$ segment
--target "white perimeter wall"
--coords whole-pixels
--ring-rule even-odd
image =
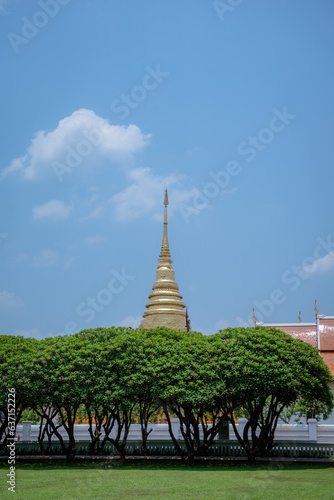
[[[286,424],[278,425],[275,434],[275,439],[279,440],[316,441],[319,443],[334,443],[334,425],[322,423],[318,423],[314,420],[310,419],[308,424],[298,424],[294,425]],[[33,425],[29,422],[24,422],[23,425],[18,425],[16,434],[17,440],[32,441],[38,441],[39,425]],[[151,440],[170,440],[167,424],[151,424],[147,429],[153,429],[148,439]],[[88,424],[78,424],[74,426],[75,428],[75,436],[76,440],[90,440],[90,436],[88,430]],[[132,424],[129,431],[128,440],[141,440],[141,433],[140,424]],[[172,419],[173,430],[174,434],[179,439],[183,439],[179,428],[179,424],[177,419]],[[232,427],[230,424],[229,429],[229,435],[231,440],[237,440]],[[238,430],[241,431],[247,419],[239,419]],[[59,430],[62,436],[66,439],[67,435],[64,429],[60,428]],[[114,428],[111,435],[116,433]]]

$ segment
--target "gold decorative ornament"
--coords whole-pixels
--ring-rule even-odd
[[[314,306],[315,316],[317,320],[318,313],[319,311],[317,307],[317,300],[315,300]]]
[[[252,312],[254,324],[255,327],[257,323],[257,319],[256,317],[254,308],[253,307]]]

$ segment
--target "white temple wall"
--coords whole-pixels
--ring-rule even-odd
[[[287,441],[315,441],[319,443],[334,443],[334,425],[318,423],[314,419],[309,419],[309,424],[294,424],[296,425],[286,424],[278,425],[275,434],[275,439]],[[31,422],[25,422],[17,427],[16,437],[20,441],[24,440],[31,441],[38,441],[39,425],[31,425]],[[148,438],[150,440],[170,440],[167,424],[152,424],[148,427],[153,429]],[[74,426],[75,428],[75,439],[78,441],[90,440],[90,436],[88,430],[88,424],[78,424]],[[132,424],[129,431],[128,440],[141,440],[141,429],[140,424]],[[173,430],[174,434],[178,439],[182,439],[182,437],[177,419],[172,419]],[[232,425],[229,425],[229,438],[232,440],[237,440]],[[65,440],[67,437],[66,431],[61,427],[59,430]],[[244,425],[244,423],[238,423],[237,428]],[[57,441],[56,437],[52,440]]]

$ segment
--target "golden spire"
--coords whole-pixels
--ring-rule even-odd
[[[301,312],[299,312],[298,317],[298,323],[301,323],[302,322],[301,317]]]
[[[317,300],[315,300],[314,306],[315,316],[317,320],[318,313],[319,311],[317,307]]]
[[[187,330],[187,328],[191,328],[189,320],[187,324],[186,318],[185,305],[182,301],[182,297],[178,290],[179,288],[175,280],[175,273],[173,269],[168,240],[167,229],[167,206],[169,203],[167,189],[165,189],[164,203],[165,207],[164,211],[163,236],[161,251],[158,260],[158,264],[156,274],[156,281],[152,288],[152,292],[149,296],[149,301],[146,305],[147,310],[144,313],[140,328],[154,328],[160,326],[164,326],[176,330]]]
[[[254,308],[253,307],[252,312],[254,324],[255,327],[257,323],[257,319],[256,317]]]
[[[167,221],[167,205],[169,204],[168,197],[167,189],[165,189],[164,206],[165,204],[164,215],[164,223],[163,238],[161,252],[159,258],[160,263],[161,259],[169,261],[170,264],[171,262],[170,253],[168,240],[167,229],[168,222]]]

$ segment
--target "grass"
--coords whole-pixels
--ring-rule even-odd
[[[78,464],[64,465],[16,464],[16,493],[14,498],[18,500],[49,500],[116,499],[125,500],[137,498],[141,499],[170,500],[211,500],[247,500],[312,499],[321,498],[321,500],[333,499],[334,485],[334,471],[332,465],[322,464],[312,465],[308,464],[288,465],[274,464],[250,466],[246,465],[197,465],[187,466],[180,464],[171,465],[163,464]],[[0,464],[0,499],[10,498],[6,483],[8,470],[8,464]]]

